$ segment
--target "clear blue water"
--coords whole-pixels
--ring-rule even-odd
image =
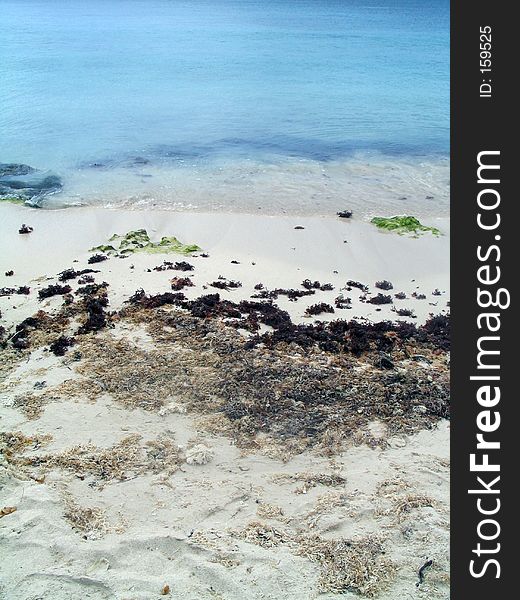
[[[55,203],[153,204],[203,208],[256,209],[259,203],[268,210],[328,211],[344,198],[345,185],[349,185],[353,204],[373,209],[368,199],[391,203],[401,197],[421,199],[434,194],[436,210],[446,210],[449,137],[449,2],[445,0],[59,0],[0,0],[0,162],[21,162],[58,172],[64,179],[64,191],[51,199]]]

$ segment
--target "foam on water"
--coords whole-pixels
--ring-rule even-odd
[[[358,155],[347,160],[324,162],[306,159],[277,159],[260,161],[250,159],[212,160],[204,164],[188,160],[175,166],[138,162],[132,166],[87,166],[73,172],[65,182],[65,192],[46,198],[45,205],[50,208],[66,205],[101,205],[113,208],[120,207],[135,208],[152,207],[201,211],[218,210],[270,214],[334,214],[338,210],[346,208],[355,210],[358,215],[370,215],[381,211],[397,213],[409,212],[425,216],[445,216],[449,210],[449,163],[446,158],[390,157],[371,155]]]

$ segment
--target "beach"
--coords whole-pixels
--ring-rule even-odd
[[[0,232],[0,600],[244,600],[448,600],[450,592],[449,497],[450,461],[450,2],[331,0],[81,0],[2,0],[0,29]]]
[[[209,599],[352,598],[447,598],[449,593],[449,357],[442,323],[434,328],[430,316],[449,314],[449,219],[423,220],[441,234],[402,235],[379,230],[366,219],[352,218],[94,209],[40,210],[4,203],[0,208],[4,234],[0,246],[2,285],[15,291],[0,298],[5,340],[2,365],[3,514],[0,521],[3,577],[0,598],[20,598]],[[140,251],[128,253],[92,250],[144,228],[153,245],[170,236],[199,248],[184,254]],[[379,294],[392,298],[389,303],[370,303]],[[99,253],[109,258],[96,263],[88,260]],[[29,234],[17,233],[23,223],[33,229]],[[353,330],[333,322],[362,324]],[[412,316],[398,316],[401,309],[413,310]],[[385,320],[399,325],[377,329]],[[15,293],[26,285],[30,293]]]

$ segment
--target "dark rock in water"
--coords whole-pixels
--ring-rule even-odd
[[[345,210],[337,213],[337,216],[341,218],[351,218],[353,214],[353,211],[349,210]]]
[[[150,160],[146,158],[139,156],[138,156],[133,159],[133,163],[136,165],[146,165],[150,163]]]
[[[26,201],[27,203],[38,206],[42,198],[50,194],[56,193],[62,189],[62,183],[59,176],[49,171],[43,172],[23,164],[12,163],[10,164],[0,164],[0,198],[3,196],[16,197]]]
[[[35,172],[35,169],[28,165],[15,163],[3,164],[5,163],[0,163],[0,177],[23,176]]]

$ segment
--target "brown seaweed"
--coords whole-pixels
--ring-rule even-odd
[[[47,287],[39,290],[38,295],[40,300],[52,297],[58,295],[62,295],[70,293],[72,289],[70,285],[63,286],[58,284],[52,284]]]
[[[108,256],[107,256],[103,254],[95,254],[88,258],[88,264],[93,264],[101,262],[108,260]]]
[[[318,315],[324,313],[334,313],[334,307],[326,303],[318,303],[308,307],[305,311],[305,314],[309,316]]]

